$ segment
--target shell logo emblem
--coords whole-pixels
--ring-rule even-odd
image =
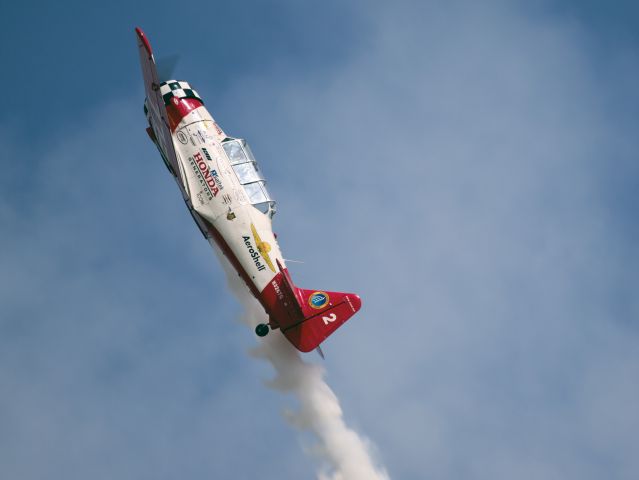
[[[310,307],[316,309],[321,309],[325,307],[329,302],[329,295],[325,292],[317,291],[310,295],[308,302]]]
[[[273,264],[270,258],[269,253],[271,249],[271,245],[266,241],[262,241],[254,225],[251,222],[251,230],[258,250],[266,263],[271,270],[271,271],[275,273],[275,269]]]

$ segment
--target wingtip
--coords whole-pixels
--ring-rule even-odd
[[[140,41],[141,41],[145,48],[149,56],[152,55],[152,50],[149,42],[143,30],[139,27],[135,27],[135,31]]]

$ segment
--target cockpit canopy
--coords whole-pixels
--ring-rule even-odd
[[[221,143],[225,151],[235,172],[240,184],[242,184],[251,204],[264,213],[271,217],[275,214],[276,208],[276,203],[270,196],[266,187],[266,183],[261,173],[250,148],[244,139],[227,139]]]

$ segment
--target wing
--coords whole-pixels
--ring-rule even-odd
[[[145,34],[140,28],[135,28],[136,33],[142,71],[147,101],[147,106],[150,115],[151,121],[159,147],[163,150],[175,176],[177,176],[179,170],[177,158],[170,129],[168,125],[167,115],[163,98],[160,92],[160,83],[154,58],[150,44]]]

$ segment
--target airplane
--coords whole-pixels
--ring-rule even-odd
[[[268,323],[256,325],[255,333],[262,338],[273,329],[279,329],[293,346],[303,353],[316,349],[322,355],[320,344],[361,308],[361,299],[357,294],[322,290],[311,290],[300,288],[293,283],[272,228],[272,218],[276,211],[276,204],[266,188],[266,182],[246,140],[228,136],[208,112],[201,97],[187,82],[174,80],[160,81],[154,55],[148,38],[140,28],[135,28],[146,95],[144,110],[148,122],[147,133],[157,148],[167,168],[176,181],[188,209],[200,231],[214,249],[219,248],[244,281],[252,294],[260,303],[268,315]]]

